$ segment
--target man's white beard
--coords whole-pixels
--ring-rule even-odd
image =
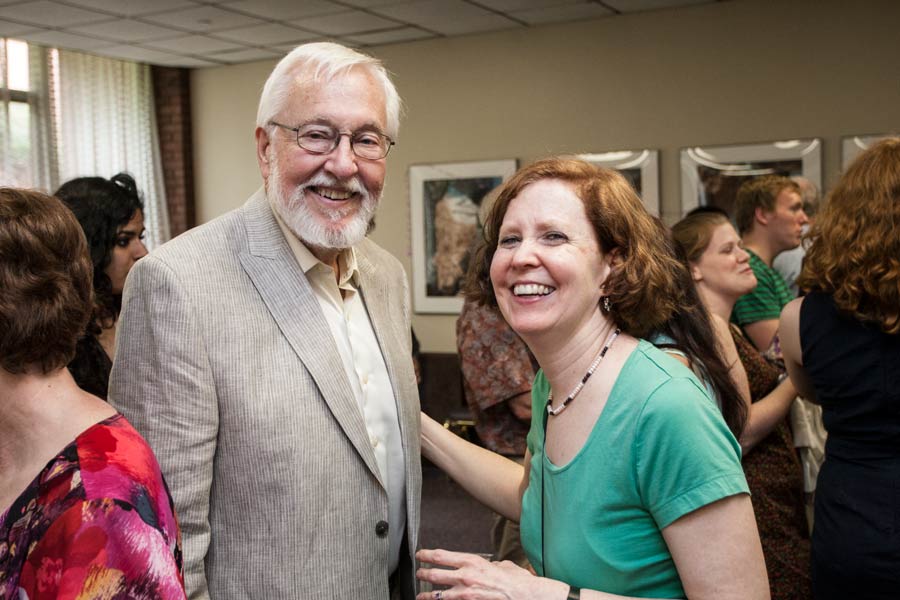
[[[357,175],[342,182],[320,171],[310,179],[295,188],[289,198],[285,199],[282,190],[281,175],[276,161],[271,161],[267,193],[270,203],[287,226],[302,241],[308,245],[326,249],[343,249],[351,247],[363,240],[373,219],[380,197],[373,196],[362,184]],[[309,187],[329,187],[347,190],[360,195],[361,201],[347,201],[346,205],[325,209],[320,207],[314,211],[305,200],[304,195]],[[356,214],[352,216],[350,221],[342,226],[336,224],[354,210]],[[330,227],[323,223],[323,217],[335,225]]]

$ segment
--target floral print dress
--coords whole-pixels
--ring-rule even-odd
[[[772,600],[808,600],[811,596],[810,565],[810,544],[804,506],[802,472],[787,421],[783,419],[757,446],[743,456],[742,461],[758,526],[770,584]],[[740,359],[747,373],[752,402],[756,402],[766,396],[778,385],[780,370],[764,358],[736,328],[732,327],[732,333]]]
[[[54,458],[0,517],[0,598],[39,599],[125,598],[134,599],[184,599],[180,532],[174,514],[173,503],[152,451],[144,440],[121,415],[115,415],[88,428]]]

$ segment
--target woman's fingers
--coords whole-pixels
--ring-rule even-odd
[[[458,568],[465,566],[478,564],[480,561],[487,562],[485,559],[477,555],[463,552],[457,552],[440,549],[421,549],[416,554],[416,558],[421,562],[425,562],[437,565],[441,565],[449,567]]]

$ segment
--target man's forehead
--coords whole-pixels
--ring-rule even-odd
[[[362,125],[366,125],[384,128],[386,119],[386,99],[383,87],[373,75],[364,69],[355,68],[341,73],[329,78],[322,77],[312,78],[307,74],[302,74],[294,78],[284,107],[294,118],[302,118],[304,122],[313,121],[333,121],[338,118],[345,119],[350,118]]]
[[[785,204],[791,205],[795,203],[802,203],[802,199],[799,193],[795,189],[789,188],[783,188],[776,197],[776,201]]]

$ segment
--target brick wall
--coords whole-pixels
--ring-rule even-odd
[[[152,70],[158,133],[171,232],[172,238],[195,225],[195,212],[190,95],[189,69],[153,66]]]

